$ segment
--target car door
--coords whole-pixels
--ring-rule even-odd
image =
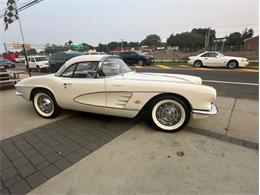
[[[127,84],[124,80],[118,79],[122,77],[119,72],[120,63],[124,62],[119,59],[114,58],[110,58],[110,59],[105,60],[101,68],[102,74],[105,75],[105,79],[106,99],[106,106],[109,110],[110,108],[117,109],[123,109],[132,96],[132,92],[129,92],[127,88]]]
[[[223,66],[224,62],[224,59],[219,56],[217,52],[210,52],[209,55],[207,62],[207,66],[215,67],[219,67]]]
[[[57,89],[58,93],[57,98],[57,102],[64,108],[83,111],[89,112],[102,113],[106,104],[105,85],[104,78],[97,78],[95,77],[97,69],[99,62],[81,62],[72,65],[66,69],[62,75],[58,77]]]
[[[123,59],[125,63],[130,64],[131,64],[131,59],[130,52],[124,52],[122,55],[122,59]]]
[[[134,52],[130,52],[129,59],[130,59],[130,63],[133,64],[139,63],[138,62],[138,55]]]
[[[204,66],[209,66],[209,53],[208,52],[203,54],[199,57],[199,58],[202,62]]]
[[[32,57],[28,57],[28,60],[29,68],[33,68],[33,66]],[[25,62],[25,64],[26,64],[26,63]]]

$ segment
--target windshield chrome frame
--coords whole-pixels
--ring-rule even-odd
[[[96,72],[96,73],[93,79],[99,78],[112,77],[124,74],[126,73],[117,74],[119,75],[107,76],[100,76],[99,73],[101,70],[103,64],[105,60],[112,58],[115,59],[119,59],[123,60],[118,56],[108,55],[110,56],[105,56],[98,61],[96,62],[99,62]],[[62,77],[62,74],[71,66],[75,64],[76,63],[72,64],[65,68],[64,71],[59,74],[58,75],[56,71],[55,76],[60,77]],[[133,70],[132,70],[128,72],[133,72]],[[131,69],[127,64],[126,65]],[[79,63],[78,61],[77,63]]]
[[[108,77],[106,78],[115,77],[120,75],[124,75],[126,73],[116,74],[118,75],[106,76],[100,76],[99,73],[101,70],[103,63],[108,59],[112,59],[110,58],[114,59],[118,59],[122,60],[119,56],[115,56],[109,55],[111,56],[106,56],[102,58],[101,57],[100,64],[98,66],[95,78],[104,78]],[[133,70],[123,61],[123,62],[132,70],[128,72],[133,72]]]

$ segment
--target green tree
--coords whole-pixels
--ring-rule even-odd
[[[208,34],[210,34],[209,38],[210,36],[209,46],[211,46],[213,42],[213,39],[215,39],[216,32],[214,29],[202,28],[195,28],[190,32],[185,32],[177,34],[176,35],[172,34],[167,38],[167,45],[172,46],[179,46],[181,50],[182,49],[196,50],[204,48],[205,44],[205,39]]]
[[[37,53],[36,49],[32,48],[31,48],[27,50],[26,49],[26,53],[29,57],[29,55],[37,55]],[[22,49],[20,53],[22,54],[20,55],[24,55],[24,51]]]
[[[99,43],[97,47],[96,46],[96,51],[101,52],[106,52],[107,54],[108,50],[107,45],[105,44]]]
[[[253,37],[254,31],[253,33],[253,29],[248,29],[246,28],[242,33],[242,38],[243,40]]]
[[[127,47],[133,47],[133,48],[141,46],[140,45],[140,43],[138,42],[128,42],[127,45]]]
[[[159,35],[155,34],[151,34],[147,36],[146,37],[142,42],[141,40],[141,44],[143,45],[152,46],[157,46],[161,44],[161,39]]]
[[[235,33],[231,33],[228,37],[228,45],[234,47],[241,46],[243,43],[243,38],[241,33],[239,32],[233,32]]]
[[[70,40],[66,43],[70,46],[72,46],[73,42],[74,41]]]
[[[115,41],[108,43],[107,46],[108,50],[112,50],[120,47],[121,45],[121,43],[117,42],[113,42]]]
[[[44,49],[46,50],[44,50],[46,54],[53,54],[54,53],[68,50],[68,47],[60,46],[54,44],[50,45],[50,44]]]

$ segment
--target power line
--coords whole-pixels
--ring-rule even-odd
[[[19,6],[19,8],[17,8],[18,13],[19,12],[24,10],[36,4],[41,2],[42,1],[44,0],[30,0],[32,1],[27,1],[27,2],[22,4],[22,5]],[[0,15],[0,19],[2,19],[4,17],[4,13]]]
[[[6,7],[1,10],[0,11],[1,12],[6,10],[8,8]],[[20,0],[16,0],[16,4],[18,1]],[[3,4],[7,4],[5,3],[0,3]]]

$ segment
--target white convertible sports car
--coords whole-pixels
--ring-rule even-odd
[[[207,51],[195,56],[190,56],[188,62],[190,64],[195,66],[193,67],[200,67],[204,66],[215,67],[227,67],[232,69],[238,67],[246,67],[249,63],[248,59],[246,58],[237,57],[231,56],[226,56],[219,52],[211,52]]]
[[[154,126],[162,130],[175,131],[179,130],[186,126],[192,116],[196,118],[204,117],[210,115],[217,114],[217,110],[214,103],[216,96],[216,90],[211,87],[203,85],[201,78],[192,76],[175,74],[143,73],[138,73],[131,70],[118,56],[102,55],[86,55],[72,58],[65,63],[56,74],[52,74],[27,78],[16,84],[16,95],[21,96],[26,100],[31,101],[37,113],[42,117],[49,118],[56,116],[61,109],[59,108],[102,114],[134,118],[139,112],[143,112]]]

